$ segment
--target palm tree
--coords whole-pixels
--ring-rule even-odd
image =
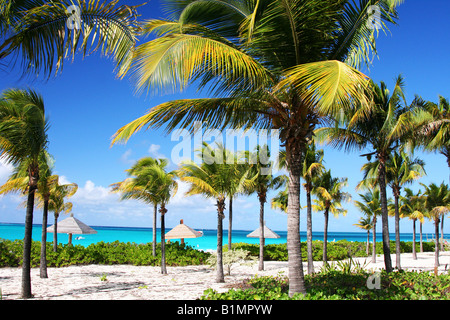
[[[285,213],[287,213],[288,201],[288,189],[286,184],[286,188],[283,190],[279,191],[275,197],[271,199],[271,208],[274,209],[278,209],[284,212]]]
[[[373,236],[372,243],[372,263],[376,263],[376,228],[377,218],[381,213],[381,201],[380,192],[378,188],[377,188],[362,194],[358,194],[362,198],[362,202],[358,201],[354,202],[356,207],[368,218],[372,220],[372,232]]]
[[[350,201],[351,195],[341,190],[347,185],[348,178],[332,178],[330,169],[315,179],[313,186],[312,193],[316,195],[319,199],[314,199],[315,205],[312,206],[315,211],[323,211],[325,220],[324,225],[323,255],[323,261],[325,265],[327,262],[327,243],[328,221],[330,211],[336,218],[341,214],[346,216],[347,210],[342,208],[342,201]]]
[[[366,254],[369,255],[370,245],[370,229],[374,228],[373,227],[373,224],[371,219],[370,216],[366,216],[364,217],[360,217],[357,224],[353,224],[356,226],[362,229],[367,231],[366,251]]]
[[[416,221],[419,220],[420,224],[420,246],[421,252],[423,251],[422,240],[422,225],[424,221],[425,216],[423,212],[424,206],[424,199],[421,195],[420,191],[415,195],[412,190],[408,188],[405,188],[405,196],[400,198],[402,204],[399,209],[401,217],[408,217],[413,223],[413,244],[412,249],[413,259],[417,261],[416,247],[415,249],[416,237]]]
[[[375,51],[375,33],[368,10],[372,4],[379,7],[381,14],[380,28],[387,31],[386,23],[396,20],[396,8],[402,0],[364,0],[360,1],[310,0],[294,0],[289,2],[277,0],[243,1],[181,1],[171,0],[166,5],[171,17],[166,20],[149,20],[143,25],[145,35],[156,35],[155,39],[138,46],[129,72],[134,75],[138,89],[151,89],[154,93],[166,89],[178,90],[186,88],[188,84],[195,82],[202,89],[211,89],[212,98],[185,99],[166,102],[154,107],[145,115],[124,126],[114,135],[113,143],[125,141],[134,133],[145,127],[157,128],[164,126],[168,132],[178,129],[195,130],[194,120],[203,121],[209,128],[220,129],[232,128],[279,129],[280,139],[286,150],[289,175],[288,241],[290,295],[305,291],[300,242],[300,198],[301,155],[312,137],[315,126],[328,116],[353,107],[352,101],[366,100],[361,90],[369,84],[367,77],[355,69],[364,64],[370,65],[372,55]]]
[[[248,194],[256,193],[260,204],[260,211],[259,222],[260,236],[259,234],[260,244],[259,261],[258,270],[260,271],[264,270],[264,247],[265,243],[264,232],[264,206],[267,201],[267,192],[272,189],[277,189],[286,184],[287,176],[280,176],[274,177],[272,174],[272,169],[273,163],[263,163],[263,157],[268,158],[270,157],[270,152],[268,146],[264,145],[265,146],[257,146],[256,152],[246,154],[250,164],[254,164],[250,168],[251,185],[247,190]],[[265,151],[260,150],[265,148]]]
[[[157,228],[156,224],[159,198],[156,195],[154,190],[150,188],[153,182],[153,176],[149,174],[148,168],[157,165],[164,169],[168,165],[168,161],[165,159],[155,159],[151,157],[145,157],[138,160],[130,169],[126,170],[130,177],[121,182],[111,184],[112,192],[117,192],[121,193],[121,200],[132,199],[143,201],[145,203],[152,205],[153,209],[153,225],[152,232],[153,236],[152,247],[152,255],[156,257],[156,242],[157,244],[156,236]]]
[[[65,199],[72,197],[76,193],[78,189],[78,185],[76,183],[64,184],[59,184],[59,177],[51,186],[48,200],[48,210],[54,212],[54,222],[53,245],[53,251],[57,252],[58,241],[57,236],[58,219],[60,214],[63,213],[67,214],[72,211],[73,206],[73,202],[66,202]],[[39,206],[45,206],[45,201],[40,201]]]
[[[442,182],[440,186],[432,183],[428,186],[421,183],[421,184],[425,189],[424,193],[425,199],[425,209],[428,210],[429,218],[434,221],[435,227],[435,273],[439,264],[439,225],[441,217],[450,210],[450,206],[449,202],[450,196],[450,191],[447,185]]]
[[[404,185],[409,184],[426,174],[424,168],[425,163],[421,159],[417,158],[412,159],[408,154],[403,151],[397,152],[395,149],[389,156],[386,162],[385,171],[386,169],[386,182],[392,189],[394,200],[395,233],[396,241],[396,268],[401,270],[401,263],[400,259],[401,255],[400,244],[400,223],[399,202],[401,189]],[[368,185],[372,185],[378,183],[378,174],[380,162],[378,160],[373,162],[369,162],[363,166],[364,176],[364,180],[357,186]]]
[[[316,133],[319,139],[339,148],[343,147],[347,150],[355,149],[362,150],[369,146],[373,151],[361,156],[367,156],[369,161],[372,155],[376,156],[378,163],[378,175],[377,180],[380,188],[384,262],[386,271],[391,273],[392,267],[390,248],[388,218],[388,209],[386,189],[387,182],[386,171],[386,165],[393,149],[397,148],[401,139],[410,131],[413,126],[408,120],[408,116],[409,107],[406,103],[403,93],[403,89],[404,85],[402,76],[398,76],[392,93],[391,95],[384,82],[379,85],[373,83],[370,90],[367,93],[373,108],[369,111],[362,108],[358,108],[341,115],[340,124],[346,127],[339,127],[339,123],[332,127],[326,127],[318,129]]]
[[[222,161],[215,161],[223,155],[223,148],[214,149],[206,143],[203,143],[203,146],[198,155],[202,160],[200,165],[192,161],[187,161],[181,164],[178,174],[181,180],[190,183],[190,188],[186,194],[188,196],[200,194],[208,198],[212,198],[216,200],[217,212],[217,267],[216,282],[220,283],[224,282],[222,246],[223,239],[223,224],[225,205],[225,201],[228,196],[230,180],[233,175],[234,166],[228,165]]]
[[[137,37],[140,30],[137,21],[137,6],[117,5],[117,0],[107,2],[96,0],[87,2],[83,0],[73,0],[51,1],[39,0],[35,1],[0,1],[0,61],[5,63],[9,56],[11,65],[20,59],[24,73],[44,74],[50,76],[53,70],[60,71],[63,67],[64,58],[71,55],[74,59],[75,53],[80,52],[85,56],[94,51],[100,50],[103,56],[112,56],[116,63],[116,68],[120,71],[128,67],[132,57]]]
[[[308,273],[310,274],[314,272],[312,249],[312,212],[311,193],[313,190],[313,181],[316,177],[321,175],[323,173],[324,167],[322,163],[324,154],[322,149],[316,151],[315,142],[308,144],[302,159],[302,177],[305,182],[303,185],[305,189],[306,193],[307,203],[307,247]]]
[[[25,231],[23,253],[22,278],[22,298],[32,298],[30,268],[31,250],[34,197],[38,185],[39,177],[39,157],[43,150],[47,149],[47,134],[48,124],[46,120],[43,98],[36,92],[32,90],[26,90],[8,89],[1,94],[0,101],[0,155],[9,163],[26,167],[28,175],[28,191],[25,224]]]

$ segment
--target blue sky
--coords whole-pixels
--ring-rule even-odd
[[[79,191],[71,200],[74,204],[74,215],[86,223],[92,225],[125,226],[141,226],[150,227],[152,223],[152,208],[135,201],[118,202],[118,195],[109,193],[109,184],[123,180],[126,176],[125,171],[137,159],[146,156],[170,158],[171,152],[177,142],[173,141],[160,130],[151,130],[139,133],[132,137],[126,145],[110,146],[111,136],[122,126],[142,115],[150,108],[160,103],[181,97],[188,98],[195,96],[195,87],[179,94],[160,96],[136,95],[133,83],[127,78],[120,80],[115,77],[113,62],[97,54],[82,59],[78,55],[73,63],[67,60],[62,73],[48,81],[21,79],[18,68],[0,70],[0,91],[13,87],[20,88],[34,88],[43,95],[47,113],[51,121],[49,150],[55,159],[55,173],[61,175],[64,182],[76,182],[79,186]],[[407,0],[399,9],[399,26],[391,26],[391,34],[380,34],[378,41],[378,56],[367,73],[375,82],[385,81],[391,89],[396,76],[401,74],[405,77],[407,102],[411,101],[417,93],[425,99],[436,101],[439,94],[449,98],[450,50],[450,26],[447,21],[450,16],[450,2],[446,0]],[[168,206],[167,227],[174,227],[181,219],[194,228],[215,228],[217,224],[215,207],[212,202],[201,197],[183,197],[188,185],[182,183],[178,193]],[[360,169],[366,160],[357,153],[346,153],[323,146],[325,153],[325,165],[332,170],[333,176],[348,177],[349,183],[347,190],[358,200],[355,187],[362,177]],[[246,197],[241,196],[234,201],[234,229],[254,230],[258,224],[259,207],[256,196]],[[424,183],[448,181],[449,172],[443,155],[417,153],[426,163],[427,176],[419,180]],[[20,207],[21,199],[18,195],[0,196],[0,222],[24,223],[25,209]],[[352,203],[344,205],[348,210],[347,217],[330,218],[329,231],[360,231],[353,225],[361,216]],[[275,230],[286,230],[287,218],[285,214],[272,210],[268,202],[265,207],[267,225]],[[139,10],[143,19],[162,17],[159,1],[151,1]],[[313,231],[323,231],[323,213],[313,213]],[[0,184],[6,180],[12,167],[0,162]],[[404,220],[401,225],[403,233],[412,231],[411,221]],[[305,230],[306,223],[305,210],[301,212],[301,230]],[[34,223],[40,223],[42,219],[40,210],[35,210]],[[433,232],[432,223],[426,222],[424,228],[425,232]],[[390,230],[394,227],[393,220],[390,220]],[[302,205],[306,203],[302,190]],[[171,163],[171,169],[175,169],[175,164]],[[412,188],[418,188],[417,182]]]

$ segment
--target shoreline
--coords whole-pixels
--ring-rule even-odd
[[[246,265],[234,264],[231,269],[231,275],[225,275],[225,283],[215,283],[215,270],[206,265],[178,267],[167,267],[168,274],[163,276],[160,272],[160,267],[124,265],[85,265],[54,268],[48,268],[48,279],[39,278],[39,268],[31,268],[33,300],[194,300],[200,297],[206,289],[211,288],[219,292],[228,291],[233,284],[255,276],[288,274],[287,262],[273,261],[265,261],[265,271],[258,271],[257,263],[250,266]],[[1,268],[0,287],[3,300],[13,300],[20,299],[21,283],[21,267],[11,268]],[[414,271],[434,271],[434,252],[417,253],[418,260],[413,260],[411,253],[401,253],[401,261],[402,269]],[[366,269],[376,271],[384,268],[383,255],[379,255],[375,264],[371,263],[371,257],[359,258],[351,258],[358,263]],[[450,262],[450,251],[440,253],[440,265],[438,269],[439,273],[449,272]],[[314,267],[317,272],[322,266],[322,262],[314,261]],[[392,262],[395,267],[395,254],[391,254]],[[304,261],[303,265],[305,272],[307,265]]]

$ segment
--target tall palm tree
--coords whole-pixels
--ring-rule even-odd
[[[422,225],[424,221],[425,216],[423,212],[424,206],[424,199],[421,195],[420,190],[416,195],[410,188],[405,188],[405,196],[400,196],[401,204],[400,209],[399,209],[401,217],[408,217],[413,223],[413,242],[412,251],[413,259],[417,261],[416,246],[416,221],[418,220],[420,223],[420,244],[421,252],[423,251],[422,242]]]
[[[375,155],[378,162],[378,176],[377,180],[380,188],[383,244],[383,248],[385,268],[387,272],[392,272],[392,263],[390,253],[390,248],[388,218],[388,209],[386,189],[387,184],[386,171],[386,164],[393,150],[399,145],[400,139],[407,135],[413,126],[408,120],[407,113],[410,109],[405,100],[403,92],[404,83],[402,77],[398,75],[392,94],[388,90],[386,85],[383,81],[378,85],[373,83],[370,90],[367,93],[373,108],[369,111],[362,108],[353,109],[346,113],[341,115],[340,121],[333,127],[326,127],[318,129],[316,133],[319,139],[339,148],[362,150],[368,147],[373,151],[363,155],[368,157],[369,162],[372,155]]]
[[[251,186],[247,189],[248,193],[256,193],[260,204],[259,226],[260,232],[259,238],[260,240],[260,246],[258,271],[264,270],[264,248],[265,244],[264,227],[265,226],[264,219],[264,206],[267,201],[267,192],[273,189],[277,189],[286,184],[287,176],[272,176],[272,169],[273,163],[264,163],[263,157],[268,158],[270,157],[270,152],[268,146],[256,146],[256,152],[252,153],[248,153],[249,163],[254,163],[250,168],[249,174],[251,178]],[[260,150],[265,148],[265,151]]]
[[[314,180],[312,193],[316,195],[318,199],[314,199],[315,205],[312,206],[315,211],[324,211],[324,229],[323,252],[323,261],[325,265],[327,262],[327,243],[328,221],[330,211],[336,218],[341,214],[346,216],[347,210],[342,207],[342,202],[351,200],[351,194],[341,191],[347,184],[348,178],[337,178],[331,176],[331,170],[328,170]]]
[[[381,215],[381,201],[380,192],[378,188],[377,188],[363,194],[359,194],[363,201],[354,201],[355,205],[367,218],[371,218],[372,222],[372,233],[373,237],[372,242],[372,263],[376,263],[376,230],[377,216]]]
[[[434,222],[435,226],[435,270],[436,272],[439,265],[439,225],[441,217],[450,210],[450,191],[447,184],[443,183],[439,186],[433,183],[427,186],[427,185],[420,183],[425,189],[424,193],[425,199],[425,209],[428,210],[429,218]]]
[[[139,31],[139,25],[136,19],[138,15],[136,9],[140,6],[117,5],[118,1],[104,1],[96,0],[87,2],[83,0],[73,0],[51,1],[38,0],[34,1],[0,1],[0,62],[13,64],[17,61],[21,62],[22,68],[25,74],[35,73],[50,76],[53,70],[58,71],[62,70],[64,59],[70,56],[74,57],[77,52],[85,56],[98,49],[104,56],[110,56],[115,60],[118,71],[123,70],[129,66]]]
[[[410,184],[422,176],[426,174],[424,168],[425,163],[421,159],[417,158],[412,159],[406,152],[402,151],[398,152],[395,149],[389,156],[386,162],[385,171],[386,169],[386,182],[392,189],[394,200],[395,233],[396,247],[396,268],[401,270],[400,232],[400,224],[399,201],[402,187],[407,184]],[[372,186],[378,183],[378,174],[380,162],[378,160],[373,162],[369,162],[363,166],[364,178],[358,186],[365,185]]]
[[[300,199],[301,155],[311,139],[315,126],[328,116],[353,107],[352,101],[366,100],[361,90],[369,84],[367,77],[356,69],[364,64],[370,65],[373,53],[376,52],[375,36],[378,31],[369,22],[373,19],[368,13],[371,4],[380,9],[380,29],[387,31],[386,24],[396,19],[396,8],[402,0],[363,0],[358,2],[347,0],[295,0],[287,2],[282,0],[190,1],[171,0],[165,4],[171,16],[166,20],[148,20],[143,25],[145,35],[156,35],[155,39],[138,46],[129,72],[135,76],[137,88],[157,91],[183,89],[194,82],[202,89],[211,89],[212,98],[185,99],[166,102],[154,107],[146,114],[118,130],[113,139],[113,143],[125,141],[134,133],[145,127],[157,128],[164,125],[167,131],[183,128],[194,132],[193,120],[203,121],[209,128],[222,129],[231,128],[280,129],[280,139],[286,150],[289,175],[288,241],[290,295],[305,291],[299,227],[300,219]]]
[[[373,227],[373,224],[371,219],[370,216],[363,216],[365,217],[360,217],[357,224],[353,224],[357,227],[367,231],[366,251],[366,254],[369,255],[370,245],[370,229],[374,228]]]
[[[145,203],[152,205],[153,209],[153,225],[152,232],[153,236],[152,247],[152,255],[156,257],[156,250],[157,238],[156,240],[157,227],[156,223],[157,219],[157,210],[159,199],[156,195],[154,190],[150,187],[153,185],[153,175],[150,175],[148,168],[157,165],[164,169],[168,165],[168,161],[165,159],[155,159],[151,157],[145,157],[138,160],[131,168],[126,170],[130,177],[121,182],[111,184],[112,192],[117,192],[121,193],[121,200],[132,199],[143,201]]]
[[[313,141],[312,143],[308,144],[303,155],[302,162],[302,177],[305,182],[303,185],[305,189],[306,193],[307,205],[307,257],[308,265],[307,269],[309,274],[314,272],[313,260],[312,247],[312,211],[311,194],[313,190],[313,181],[316,177],[321,175],[323,173],[324,167],[322,163],[324,154],[322,149],[317,150]]]
[[[48,139],[47,134],[48,124],[45,115],[44,102],[42,97],[36,92],[32,90],[26,90],[8,89],[3,92],[0,98],[0,156],[13,165],[21,165],[27,168],[28,178],[27,195],[27,202],[25,222],[25,231],[23,253],[22,278],[22,298],[32,298],[30,268],[33,214],[34,201],[39,179],[39,157],[43,150],[47,148]]]
[[[202,159],[201,165],[191,161],[187,161],[182,163],[178,171],[181,180],[190,183],[190,188],[186,194],[189,196],[199,194],[216,200],[217,212],[217,267],[216,282],[220,283],[224,282],[223,263],[223,223],[225,207],[225,201],[228,196],[230,180],[233,175],[233,171],[236,166],[228,165],[222,161],[215,161],[223,155],[223,148],[214,149],[205,142],[197,155]]]

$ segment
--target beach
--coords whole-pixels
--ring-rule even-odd
[[[264,271],[258,271],[258,264],[234,264],[231,269],[231,275],[225,275],[225,283],[215,283],[216,270],[205,265],[178,267],[167,267],[168,274],[164,275],[160,274],[160,267],[124,265],[94,265],[72,266],[56,268],[48,268],[48,279],[39,278],[39,268],[32,268],[31,272],[32,282],[32,291],[35,300],[194,300],[199,298],[207,288],[212,288],[220,292],[225,292],[243,280],[255,276],[288,274],[287,262],[273,261],[266,261]],[[13,300],[20,299],[21,289],[21,268],[0,268],[0,287],[3,300]],[[427,271],[434,272],[434,252],[426,252],[417,254],[418,260],[412,260],[412,253],[405,253],[401,255],[401,265],[404,270]],[[379,255],[375,264],[371,263],[371,257],[352,259],[367,269],[376,271],[384,268],[383,256]],[[450,252],[440,252],[440,265],[438,269],[439,273],[448,272],[450,267]],[[313,265],[317,271],[322,267],[322,262],[316,261]],[[393,266],[395,266],[395,254],[391,255]],[[306,273],[306,262],[302,263]]]

